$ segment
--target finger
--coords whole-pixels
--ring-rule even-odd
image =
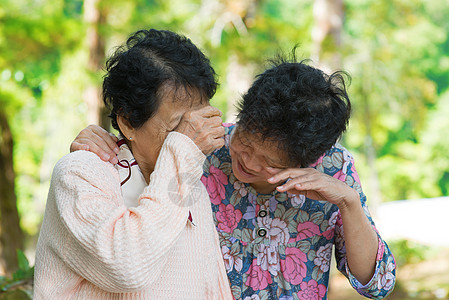
[[[89,151],[89,146],[86,144],[80,143],[75,141],[73,142],[72,143],[70,147],[70,152],[79,151],[77,150],[82,150]]]
[[[302,173],[302,169],[298,168],[288,168],[290,169],[285,169],[279,172],[267,180],[268,182],[273,184],[283,180],[285,180],[292,177],[296,177]]]
[[[212,146],[210,152],[210,153],[218,149],[221,149],[224,145],[224,139],[222,138],[216,138],[218,139],[214,139],[213,143],[212,141]]]
[[[104,143],[101,143],[97,145],[101,147],[105,145],[107,146],[107,148],[103,148],[104,151],[109,152],[111,151],[118,155],[119,149],[116,143],[117,143],[118,139],[112,134],[108,132],[104,129],[101,127],[94,125],[89,125],[88,128],[89,129],[98,137],[104,141]],[[92,138],[94,138],[94,135],[92,135]],[[95,136],[95,140],[99,141],[97,140]]]
[[[110,136],[108,132],[104,132],[100,135],[94,134],[90,136],[89,135],[89,140],[93,143],[103,151],[109,154],[111,157],[116,155],[119,151],[119,149],[117,143],[113,141],[112,137]],[[83,138],[82,141],[86,140],[88,138]],[[91,143],[89,143],[89,146],[91,146]]]
[[[295,187],[300,186],[302,186],[303,181],[304,183],[304,178],[300,177],[296,177],[296,178],[290,180],[282,185],[278,186],[277,189],[278,191],[282,192],[293,189],[298,189]]]
[[[109,161],[111,164],[116,165],[118,163],[118,159],[117,156],[114,156],[110,158]]]
[[[224,145],[224,139],[222,138],[217,138],[219,139],[215,139],[214,142],[214,149],[219,149],[223,147]]]
[[[112,155],[108,153],[105,151],[95,143],[89,140],[85,143],[88,145],[90,153],[91,152],[92,152],[98,156],[104,161],[106,162],[113,158],[111,157],[116,157],[115,153]]]
[[[209,129],[208,135],[215,139],[218,138],[223,138],[225,134],[225,130],[224,127],[217,127]]]
[[[205,125],[212,127],[223,127],[223,122],[221,118],[222,117],[216,116],[212,116],[214,117],[206,118],[204,120]]]
[[[197,112],[200,116],[208,118],[216,116],[222,117],[222,112],[217,108],[212,106],[207,106],[203,108],[197,111]]]

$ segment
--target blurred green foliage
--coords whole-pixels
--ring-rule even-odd
[[[425,260],[428,255],[431,251],[431,247],[409,240],[405,239],[399,239],[401,240],[390,241],[388,244],[391,250],[394,255],[397,266],[401,267],[408,264],[418,263]]]
[[[15,272],[13,274],[11,278],[0,276],[0,300],[6,299],[10,300],[19,299],[32,299],[32,284],[34,273],[34,267],[30,267],[28,260],[22,251],[18,250],[18,261],[19,269]]]
[[[449,23],[447,19],[449,9],[446,0],[345,0],[342,46],[337,49],[328,42],[323,43],[322,56],[326,58],[339,51],[343,70],[349,71],[353,78],[348,91],[355,107],[350,126],[343,142],[356,157],[357,167],[369,199],[376,186],[370,184],[374,168],[377,172],[382,199],[387,201],[448,195],[449,183],[449,117]],[[15,140],[14,157],[18,203],[23,228],[31,236],[36,235],[43,213],[52,169],[56,161],[69,150],[69,145],[79,130],[86,126],[87,105],[83,102],[83,91],[89,83],[101,84],[101,74],[92,74],[87,71],[86,25],[83,15],[83,0],[34,1],[30,0],[3,0],[0,9],[0,109],[7,111]],[[236,68],[251,79],[267,66],[266,60],[282,50],[287,52],[299,43],[298,58],[311,57],[312,41],[311,35],[314,24],[313,0],[171,0],[133,0],[125,1],[111,0],[100,2],[101,8],[107,10],[107,25],[99,29],[106,38],[107,55],[112,53],[114,47],[122,43],[131,32],[143,28],[170,29],[187,35],[208,55],[219,76],[221,85],[212,103],[225,112],[230,110],[229,101],[239,97],[234,91],[236,83],[229,75]],[[376,161],[369,163],[369,151],[374,151]]]

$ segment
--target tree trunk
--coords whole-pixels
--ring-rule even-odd
[[[369,95],[368,91],[372,90],[369,79],[370,77],[370,72],[364,69],[361,77],[362,83],[360,94],[362,98],[360,104],[362,105],[361,110],[363,117],[365,128],[365,140],[364,147],[366,158],[366,162],[370,171],[369,184],[370,191],[369,204],[371,214],[375,217],[377,213],[377,210],[382,200],[382,194],[380,188],[379,176],[376,164],[377,153],[375,145],[372,138],[373,134],[373,130],[372,126],[373,122],[373,114],[371,110]]]
[[[312,53],[311,57],[324,71],[329,72],[332,70],[340,69],[342,64],[341,61],[341,54],[340,54],[342,42],[341,35],[343,23],[343,0],[315,0],[313,10],[315,20],[315,24],[312,30],[312,39],[313,43],[312,48]],[[330,40],[329,46],[330,54],[326,55],[323,50],[323,42],[326,40]]]
[[[225,121],[235,123],[237,114],[236,106],[239,101],[241,97],[249,88],[253,79],[254,70],[253,66],[249,64],[243,65],[238,62],[238,58],[234,55],[230,55],[229,62],[226,74],[226,82],[228,86],[229,93],[227,101],[227,109],[226,114]]]
[[[20,226],[15,193],[15,175],[13,167],[13,140],[11,131],[5,113],[0,110],[0,198],[0,268],[3,273],[10,274],[18,268],[17,257],[17,249],[23,250],[23,240],[24,236]]]
[[[89,58],[87,66],[89,71],[96,77],[102,69],[105,59],[105,37],[101,34],[101,30],[106,25],[107,13],[104,3],[101,3],[101,0],[85,0],[84,5],[84,19],[88,25],[87,34],[87,43],[89,50]],[[88,108],[88,115],[87,120],[89,124],[97,124],[108,130],[110,129],[110,121],[107,115],[107,111],[103,103],[101,96],[101,88],[99,84],[94,83],[87,87],[84,93],[84,98]]]

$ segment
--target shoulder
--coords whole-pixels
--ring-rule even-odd
[[[114,167],[111,163],[102,161],[97,155],[91,152],[79,150],[68,154],[62,157],[56,164],[53,171],[53,177],[64,177],[68,175],[73,175],[89,181],[92,180],[97,180],[118,179],[118,174]]]
[[[89,151],[79,150],[80,151],[75,151],[68,154],[62,157],[55,165],[55,169],[70,169],[74,167],[88,167],[89,165],[93,165],[97,167],[104,167],[107,163],[102,161],[97,155]]]
[[[309,167],[313,167],[320,171],[329,175],[333,176],[337,173],[342,172],[346,174],[348,169],[352,166],[353,162],[353,156],[345,147],[338,143],[336,143],[327,151],[313,164]]]
[[[330,150],[325,153],[329,156],[336,155],[337,155],[341,156],[344,161],[349,161],[353,160],[353,156],[350,152],[350,151],[345,148],[344,146],[339,143],[336,143]]]

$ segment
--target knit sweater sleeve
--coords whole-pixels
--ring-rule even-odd
[[[127,209],[121,195],[118,175],[111,165],[103,162],[91,153],[80,151],[70,154],[59,161],[55,168],[50,192],[56,204],[56,211],[65,232],[53,244],[53,249],[69,268],[98,287],[110,292],[132,292],[146,287],[159,277],[169,251],[186,226],[189,213],[189,203],[185,203],[186,195],[191,192],[192,183],[199,181],[202,174],[202,167],[205,156],[189,138],[179,133],[172,132],[167,137],[160,152],[150,183],[139,198],[139,206]]]

